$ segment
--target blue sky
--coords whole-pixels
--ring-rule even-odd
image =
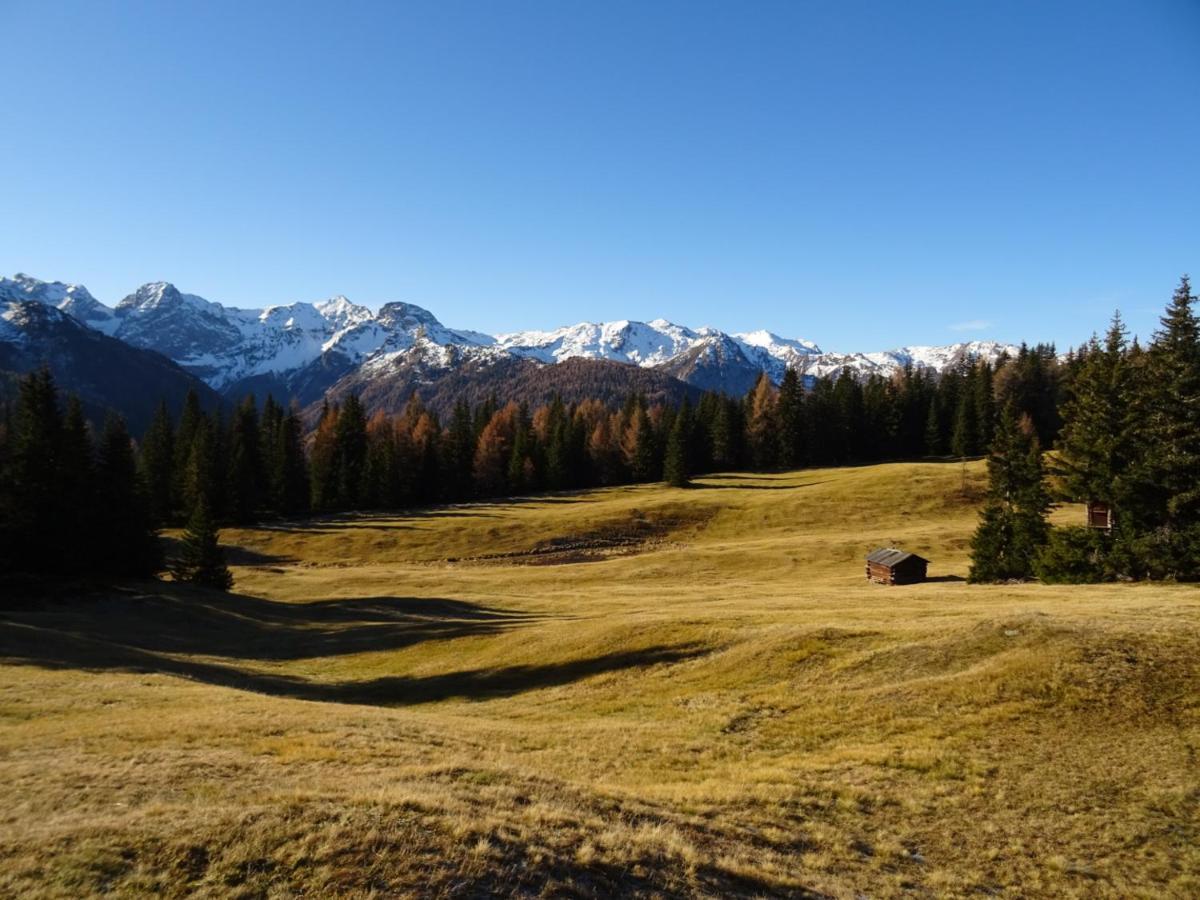
[[[84,283],[101,299],[113,303],[142,282],[161,279],[226,304],[251,306],[344,294],[369,306],[400,298],[431,308],[446,324],[496,331],[614,318],[663,318],[735,331],[763,327],[843,351],[975,338],[1080,341],[1120,306],[1137,331],[1148,333],[1182,271],[1200,276],[1200,1],[1058,2],[685,2],[181,3],[0,1],[5,50],[0,94],[7,134],[0,144],[0,270]]]

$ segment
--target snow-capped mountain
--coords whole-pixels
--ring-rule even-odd
[[[494,335],[446,327],[428,310],[406,302],[386,303],[375,312],[339,296],[318,303],[300,302],[257,309],[238,309],[182,292],[168,282],[147,283],[109,309],[81,286],[41,281],[21,274],[0,280],[0,303],[33,301],[60,310],[89,327],[139,348],[157,350],[223,393],[234,395],[247,390],[267,390],[312,399],[344,377],[381,377],[399,368],[426,373],[514,358],[549,366],[570,359],[603,360],[659,370],[698,388],[742,393],[764,372],[777,383],[789,367],[810,378],[836,374],[847,368],[860,376],[887,375],[907,366],[939,373],[966,360],[993,359],[1016,348],[994,342],[970,342],[938,347],[908,347],[873,353],[829,353],[807,340],[781,337],[765,330],[730,335],[712,328],[693,329],[663,320],[582,323],[548,331],[528,331]],[[0,340],[11,340],[14,326],[9,322],[0,328]]]

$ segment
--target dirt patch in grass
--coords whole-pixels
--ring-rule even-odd
[[[528,549],[500,553],[448,558],[449,563],[526,565],[547,566],[599,561],[615,557],[636,555],[662,549],[686,547],[687,543],[677,539],[686,533],[693,534],[704,526],[716,512],[714,508],[699,510],[674,509],[645,512],[634,510],[629,515],[588,530],[545,539]]]

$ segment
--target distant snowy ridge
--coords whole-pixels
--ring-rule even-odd
[[[299,302],[256,309],[233,308],[181,291],[168,282],[146,283],[110,309],[79,285],[45,282],[22,274],[0,280],[0,340],[14,341],[19,330],[3,309],[16,301],[34,301],[58,309],[90,327],[138,347],[157,350],[219,390],[233,390],[246,380],[268,375],[286,384],[314,367],[323,366],[342,372],[380,373],[418,353],[427,365],[448,368],[463,362],[515,357],[550,365],[570,358],[603,359],[664,371],[700,387],[738,392],[764,372],[777,383],[789,367],[806,376],[835,375],[847,367],[860,377],[891,374],[907,366],[940,373],[967,360],[996,358],[1017,348],[991,341],[908,347],[872,353],[829,353],[810,341],[783,337],[765,330],[730,335],[709,327],[694,329],[663,320],[581,323],[556,329],[491,335],[445,327],[429,310],[406,302],[390,302],[373,311],[339,296],[315,303]]]

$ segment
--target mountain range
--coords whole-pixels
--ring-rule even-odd
[[[305,406],[353,390],[364,396],[370,408],[397,409],[415,389],[439,408],[459,397],[514,396],[511,385],[531,403],[551,395],[616,397],[634,389],[671,399],[709,389],[743,394],[764,372],[777,383],[790,366],[809,379],[851,370],[860,377],[891,374],[907,366],[939,374],[967,360],[994,359],[1017,348],[991,341],[905,347],[877,352],[830,353],[808,340],[781,337],[767,330],[731,334],[707,327],[694,329],[663,320],[581,323],[547,331],[526,331],[492,335],[444,326],[429,310],[406,302],[389,302],[374,311],[342,297],[246,310],[230,307],[179,290],[168,282],[146,283],[112,307],[99,302],[83,285],[48,282],[21,274],[0,280],[0,369],[18,372],[46,360],[63,368],[74,342],[87,335],[109,358],[106,369],[146,366],[146,353],[160,355],[175,365],[161,368],[161,379],[170,376],[172,398],[184,383],[198,382],[208,389],[206,396],[239,397],[247,393],[293,398]],[[92,402],[120,407],[92,377],[81,392],[96,394]],[[590,391],[594,379],[603,389]]]

